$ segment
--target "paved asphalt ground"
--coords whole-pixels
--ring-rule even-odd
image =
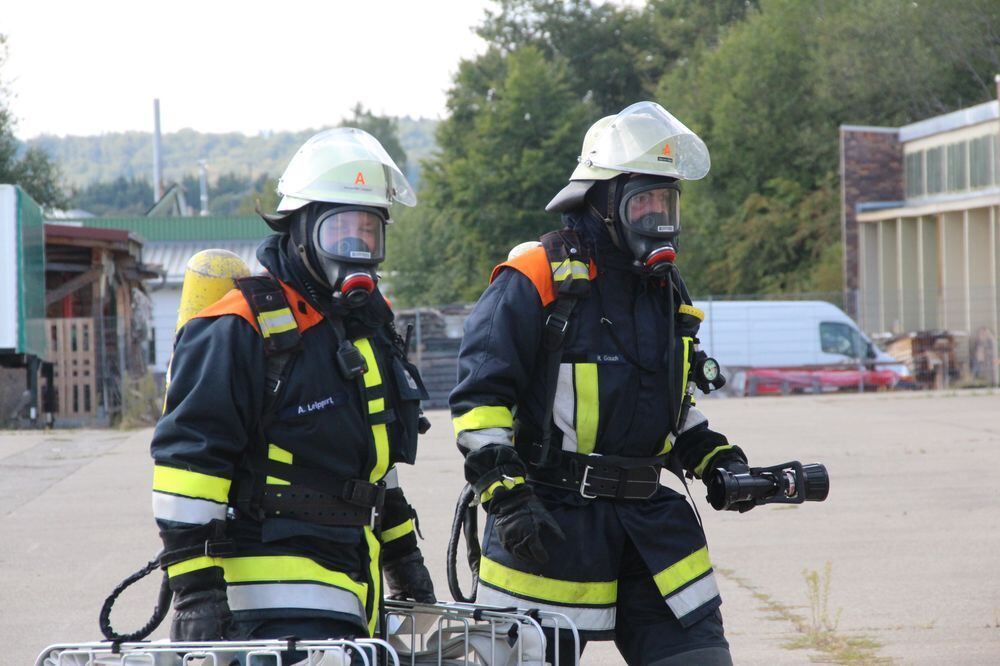
[[[812,624],[813,606],[828,617],[838,639],[865,639],[877,646],[851,663],[936,664],[1000,664],[1000,392],[704,400],[703,407],[716,427],[745,448],[754,464],[775,464],[790,459],[825,462],[833,479],[829,501],[794,507],[763,507],[746,514],[716,513],[706,506],[700,484],[692,488],[707,529],[713,561],[720,573],[727,630],[736,664],[793,664],[832,663],[834,658],[814,647],[792,648],[808,641],[804,629]],[[149,507],[150,464],[147,451],[150,431],[61,431],[0,433],[0,666],[30,664],[45,644],[98,639],[97,614],[103,598],[120,579],[140,567],[159,548]],[[445,597],[444,546],[456,496],[463,482],[446,412],[433,412],[434,427],[422,443],[418,467],[400,470],[409,499],[420,511],[424,551],[441,595]],[[152,607],[158,582],[153,576],[129,593],[114,614],[116,629],[131,630],[145,622]],[[583,664],[621,664],[611,644],[594,644],[585,653]],[[804,571],[820,574],[820,592],[810,597]],[[166,624],[153,637],[164,636]]]

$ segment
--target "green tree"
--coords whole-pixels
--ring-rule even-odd
[[[402,304],[453,302],[478,298],[493,266],[503,260],[511,247],[558,226],[557,218],[544,212],[545,203],[565,184],[579,150],[579,143],[593,110],[580,101],[571,89],[562,64],[552,61],[535,47],[524,47],[506,55],[494,50],[460,68],[455,87],[449,93],[450,118],[440,124],[438,133],[439,153],[425,168],[425,186],[419,208],[410,215],[402,215],[398,226],[390,231],[389,267],[395,293]]]
[[[23,145],[15,136],[16,121],[9,107],[11,96],[6,84],[0,78],[0,183],[20,185],[36,201],[41,205],[48,208],[65,206],[66,199],[60,184],[60,173],[58,167],[44,151],[35,147],[24,149]],[[0,71],[7,58],[6,35],[0,35]]]
[[[838,128],[840,124],[899,125],[995,97],[990,77],[1000,63],[1000,4],[986,0],[952,3],[936,1],[915,3],[898,0],[846,0],[838,3],[762,0],[744,19],[719,33],[717,42],[705,41],[663,74],[655,97],[704,139],[712,154],[713,170],[705,180],[685,188],[684,270],[692,290],[702,293],[773,291],[806,284],[801,276],[808,271],[777,260],[770,252],[744,252],[741,259],[762,265],[737,267],[718,258],[779,222],[779,215],[749,216],[766,199],[767,210],[802,216],[816,204],[809,198],[836,182],[838,159]],[[829,275],[835,264],[824,244],[824,253],[818,248],[788,247],[791,263],[822,261]],[[806,235],[795,242],[826,244],[826,235]],[[781,239],[787,228],[767,235]],[[831,201],[830,215],[839,206]]]

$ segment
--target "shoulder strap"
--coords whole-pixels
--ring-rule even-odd
[[[258,328],[264,341],[264,350],[267,364],[266,375],[266,387],[263,418],[267,419],[271,416],[282,387],[286,370],[293,353],[301,349],[301,336],[296,321],[280,283],[270,275],[262,275],[236,279],[237,287],[242,293],[258,324]]]
[[[587,249],[575,232],[568,229],[546,233],[540,238],[551,272],[555,300],[554,305],[545,322],[543,333],[543,346],[546,353],[546,368],[547,392],[544,415],[541,424],[541,456],[538,465],[544,467],[555,463],[551,441],[551,424],[561,359],[561,351],[574,309],[579,301],[589,295],[592,267]]]

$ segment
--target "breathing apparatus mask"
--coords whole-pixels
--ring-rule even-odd
[[[291,230],[292,241],[302,263],[318,283],[331,291],[334,301],[352,309],[364,305],[375,288],[378,278],[375,270],[385,257],[385,227],[388,221],[387,212],[382,208],[356,205],[334,205],[313,203],[300,210]]]
[[[680,228],[679,206],[680,184],[675,179],[637,174],[623,174],[612,180],[595,182],[584,197],[592,213],[604,222],[614,245],[631,257],[634,266],[642,273],[657,276],[665,274],[676,258]]]
[[[675,260],[680,226],[679,200],[680,188],[677,180],[645,175],[633,175],[625,183],[618,208],[619,236],[635,260],[641,262],[643,269],[655,275],[660,275],[666,272]]]

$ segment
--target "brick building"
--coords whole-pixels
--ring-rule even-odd
[[[920,331],[945,330],[969,342],[956,349],[973,367],[978,354],[996,359],[996,341],[1000,319],[1000,101],[992,101],[896,128],[845,125],[840,128],[842,217],[845,292],[856,296],[848,300],[848,308],[864,330],[877,334],[898,335]],[[996,381],[995,360],[984,378]]]

